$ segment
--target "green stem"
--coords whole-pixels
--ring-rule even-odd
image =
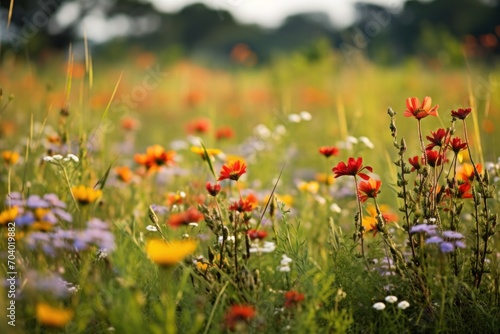
[[[68,188],[69,192],[70,193],[74,203],[77,211],[80,211],[78,203],[72,191],[72,186],[68,175],[64,166],[60,165],[61,169],[62,169],[65,180]]]
[[[355,224],[356,233],[359,233],[360,244],[361,248],[361,253],[364,260],[366,260],[365,256],[364,245],[364,236],[363,223],[362,225],[363,218],[361,202],[359,195],[358,188],[358,184],[356,176],[354,176],[355,186],[355,190],[358,207],[358,220]]]

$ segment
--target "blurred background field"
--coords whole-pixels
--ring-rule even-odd
[[[171,229],[167,224],[170,213],[211,202],[204,183],[214,180],[206,162],[190,149],[202,143],[225,153],[213,161],[216,173],[230,156],[242,157],[249,167],[240,185],[244,195],[255,191],[262,211],[276,183],[277,195],[291,215],[288,221],[278,212],[263,225],[278,248],[270,257],[252,256],[247,267],[260,269],[265,288],[256,293],[223,285],[223,280],[206,282],[192,278],[199,268],[185,263],[175,274],[178,299],[177,323],[181,332],[221,332],[227,307],[237,301],[255,304],[262,318],[276,318],[252,329],[279,332],[284,322],[295,323],[297,332],[314,331],[319,322],[348,328],[356,318],[354,333],[381,330],[383,321],[371,312],[373,302],[382,300],[390,278],[366,277],[363,263],[354,254],[350,239],[356,207],[353,185],[340,178],[326,186],[325,174],[332,179],[332,168],[349,157],[363,157],[364,164],[372,166],[384,185],[379,201],[397,213],[395,161],[398,153],[392,142],[387,111],[390,106],[397,114],[398,138],[404,137],[408,146],[407,158],[420,154],[416,119],[403,117],[408,96],[432,97],[432,105],[439,104],[439,116],[422,120],[424,135],[450,124],[450,111],[471,106],[474,114],[468,119],[470,145],[476,162],[498,163],[500,111],[500,1],[465,0],[338,2],[339,8],[328,2],[312,1],[309,7],[292,1],[282,8],[259,1],[214,0],[196,4],[189,1],[2,1],[0,9],[0,150],[19,152],[19,163],[1,165],[0,194],[3,199],[9,190],[29,194],[55,193],[66,202],[78,228],[92,216],[107,221],[115,237],[116,250],[105,261],[88,252],[96,273],[82,275],[82,264],[72,257],[58,258],[33,253],[20,242],[24,269],[55,272],[82,286],[81,296],[55,301],[76,311],[75,320],[66,327],[66,332],[104,332],[111,326],[118,332],[163,332],[162,272],[146,259],[145,240],[153,237],[148,206],[167,207],[160,217],[162,226],[172,239],[181,239],[186,232],[200,240],[196,256],[209,257],[209,248],[217,244],[206,224],[187,229]],[[61,176],[43,157],[69,153],[77,154],[81,161],[71,173],[71,183],[103,188],[102,199],[80,211]],[[148,175],[134,157],[155,144],[176,152],[175,166]],[[273,315],[275,305],[282,304],[281,292],[294,287],[306,293],[306,311],[292,315]],[[24,328],[45,332],[34,320],[33,300],[55,300],[29,290],[19,304]],[[442,312],[440,320],[450,316],[448,331],[463,325],[460,311]],[[284,253],[294,258],[290,277],[276,270]],[[414,319],[425,318],[424,311],[412,309],[408,327],[399,323],[389,328],[419,328]],[[382,257],[381,240],[368,236],[371,258]],[[320,146],[338,146],[340,154],[327,159],[317,152]],[[474,329],[474,322],[495,317],[483,309],[465,327]],[[225,183],[224,203],[238,193]],[[133,175],[125,182],[117,167],[128,167]],[[401,243],[405,234],[400,224],[395,227],[396,240]],[[400,295],[413,295],[404,284]],[[131,316],[123,322],[123,313]]]

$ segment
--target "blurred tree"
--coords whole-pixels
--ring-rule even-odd
[[[369,3],[358,3],[356,7],[358,20],[350,27],[341,31],[336,30],[326,14],[318,13],[299,14],[288,17],[281,26],[275,29],[265,29],[255,25],[239,24],[228,11],[220,9],[213,9],[202,4],[191,4],[176,13],[161,13],[147,0],[14,0],[11,26],[5,31],[10,0],[2,0],[0,4],[0,25],[1,53],[8,49],[35,55],[45,49],[66,50],[70,43],[82,40],[84,27],[93,34],[94,40],[92,46],[97,52],[105,52],[108,57],[119,57],[134,47],[159,53],[175,50],[175,54],[201,55],[226,62],[234,45],[241,43],[248,45],[260,61],[265,61],[275,53],[307,48],[320,39],[326,40],[343,51],[347,58],[352,54],[364,54],[377,61],[393,63],[412,55],[417,55],[427,58],[438,58],[445,62],[456,63],[457,55],[465,39],[475,50],[475,54],[500,54],[500,0],[441,0],[425,1],[409,0],[397,10]],[[324,53],[311,48],[307,57],[313,61]]]

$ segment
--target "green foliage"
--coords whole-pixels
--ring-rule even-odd
[[[464,82],[462,71],[430,71],[417,61],[389,69],[364,62],[349,65],[323,42],[258,69],[212,70],[185,61],[160,70],[168,72],[153,90],[144,89],[146,71],[130,62],[107,65],[94,63],[93,81],[82,63],[83,76],[74,75],[70,86],[58,61],[40,69],[34,64],[3,61],[2,70],[8,80],[2,83],[2,94],[17,96],[0,100],[1,200],[17,191],[23,199],[54,193],[65,205],[72,222],[59,215],[48,229],[30,222],[16,225],[16,266],[21,281],[16,307],[18,327],[27,332],[102,333],[215,333],[235,331],[253,333],[345,333],[494,332],[499,325],[500,303],[497,219],[499,170],[494,143],[499,139],[497,131],[487,131],[489,122],[498,123],[498,70],[493,68],[484,88],[490,94],[479,97]],[[447,149],[448,163],[413,171],[408,158],[421,155],[424,137],[440,127],[468,143],[468,149],[456,154]],[[331,168],[351,157],[360,157],[383,182],[379,193],[369,195],[365,203],[357,197],[352,174],[334,179]],[[147,243],[155,238],[166,241],[197,240],[195,253],[177,258],[175,266],[156,265]],[[425,221],[438,229],[463,233],[466,248],[444,253],[424,235],[411,230]],[[440,105],[439,117],[417,120],[403,117],[406,97],[430,95]],[[37,305],[43,303],[74,312],[67,324],[51,329],[37,314]],[[17,204],[23,211],[12,215],[8,203],[1,207],[0,222],[3,233],[9,220],[18,221],[29,211],[39,224],[52,217],[26,203]],[[43,278],[55,276],[71,283],[71,293],[61,296],[45,286]],[[59,239],[43,243],[58,229],[76,240],[83,235],[88,243],[59,248]],[[468,182],[458,177],[460,168],[481,161],[481,171],[473,168],[470,193],[457,188]],[[466,120],[450,120],[449,110],[463,106],[468,95],[473,110]],[[73,193],[72,188],[81,184],[103,195],[87,203]],[[230,169],[232,159],[243,159],[247,168],[219,181],[223,164]],[[340,155],[326,158],[318,152],[319,146],[338,145]],[[230,125],[236,134],[231,139],[214,137],[221,125]],[[107,108],[123,66],[124,74],[114,97],[123,103]],[[99,243],[111,235],[115,248],[104,251]],[[142,89],[147,93],[127,106],[125,99]],[[222,186],[216,196],[209,196],[205,183]],[[88,231],[88,222],[100,218],[99,231]],[[21,155],[15,163],[2,153],[13,150]],[[233,315],[235,305],[248,307],[246,315]],[[130,178],[118,171],[116,167],[129,167]],[[79,161],[63,159],[73,152]],[[60,103],[68,109],[55,113]],[[471,67],[471,73],[482,73],[480,68]],[[33,247],[33,235],[42,240]],[[206,131],[200,119],[210,122]],[[473,84],[485,82],[473,76]],[[49,81],[53,89],[43,89]]]

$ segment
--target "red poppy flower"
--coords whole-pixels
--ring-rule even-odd
[[[452,150],[455,154],[457,154],[462,150],[466,149],[467,148],[467,144],[466,142],[462,142],[461,138],[457,137],[453,137],[450,142],[450,146]]]
[[[238,323],[248,323],[251,319],[255,317],[256,313],[254,306],[244,305],[233,305],[228,310],[225,315],[225,325],[229,330],[234,331]]]
[[[250,212],[255,208],[256,208],[258,203],[258,199],[253,194],[249,194],[245,199],[239,198],[241,199],[236,202],[230,203],[229,210],[233,211],[237,211],[241,213],[244,212]]]
[[[361,181],[358,187],[358,193],[359,199],[363,202],[364,202],[370,198],[376,198],[378,193],[380,192],[381,182],[380,180],[377,180],[370,178],[366,181]]]
[[[191,122],[187,125],[187,132],[190,133],[194,133],[201,134],[206,133],[209,131],[210,127],[210,121],[206,119],[198,119]]]
[[[347,164],[341,162],[335,167],[331,170],[335,173],[335,178],[342,176],[348,175],[355,176],[357,175],[366,180],[370,177],[364,173],[360,173],[365,169],[373,173],[372,167],[368,166],[363,166],[361,156],[356,159],[349,157]]]
[[[216,183],[217,184],[212,184],[209,182],[207,182],[206,185],[206,189],[210,195],[215,197],[220,192],[221,188],[220,184]]]
[[[303,301],[305,297],[304,294],[294,290],[292,290],[285,293],[285,301],[284,306],[287,308],[293,307],[297,305],[298,305],[299,302]]]
[[[262,230],[251,229],[253,230],[249,230],[247,233],[251,240],[255,240],[257,239],[261,240],[267,237],[267,232]]]
[[[121,120],[121,128],[127,131],[132,131],[136,130],[138,126],[138,122],[136,119],[128,117],[126,117]]]
[[[463,183],[458,187],[458,191],[457,196],[459,198],[465,199],[468,198],[472,198],[473,196],[471,192],[471,184],[469,183]]]
[[[416,170],[420,170],[421,166],[421,158],[420,160],[419,156],[413,156],[415,157],[409,158],[409,162],[412,166],[411,172],[415,171]]]
[[[437,151],[431,150],[426,150],[426,154],[427,162],[430,166],[435,167],[441,165],[446,160],[444,156]]]
[[[431,136],[426,136],[426,139],[430,141],[430,143],[426,147],[427,150],[430,150],[437,146],[439,147],[443,147],[449,142],[448,133],[449,131],[442,128],[440,128],[435,132],[431,131]]]
[[[224,126],[216,130],[216,131],[215,135],[217,140],[226,139],[230,139],[234,137],[234,132],[232,128],[228,126]]]
[[[246,173],[246,167],[247,167],[245,163],[239,160],[234,160],[227,163],[223,166],[219,176],[218,181],[222,181],[223,180],[228,179],[236,181],[245,173]]]
[[[197,223],[203,219],[203,214],[198,211],[198,210],[194,208],[190,208],[186,211],[181,213],[173,214],[169,217],[168,223],[170,226],[175,228],[180,226],[183,225],[187,225],[191,223]]]
[[[339,151],[340,150],[336,147],[332,146],[322,146],[324,147],[320,147],[319,152],[327,158],[328,158],[333,155],[338,155]]]
[[[406,101],[406,106],[407,108],[404,113],[404,117],[414,117],[418,120],[426,117],[430,115],[437,116],[437,112],[439,105],[431,107],[432,103],[432,99],[426,95],[421,105],[419,99],[415,97],[409,97]]]
[[[453,110],[451,112],[451,116],[455,118],[457,118],[463,120],[471,113],[471,108],[459,108],[457,111]]]

